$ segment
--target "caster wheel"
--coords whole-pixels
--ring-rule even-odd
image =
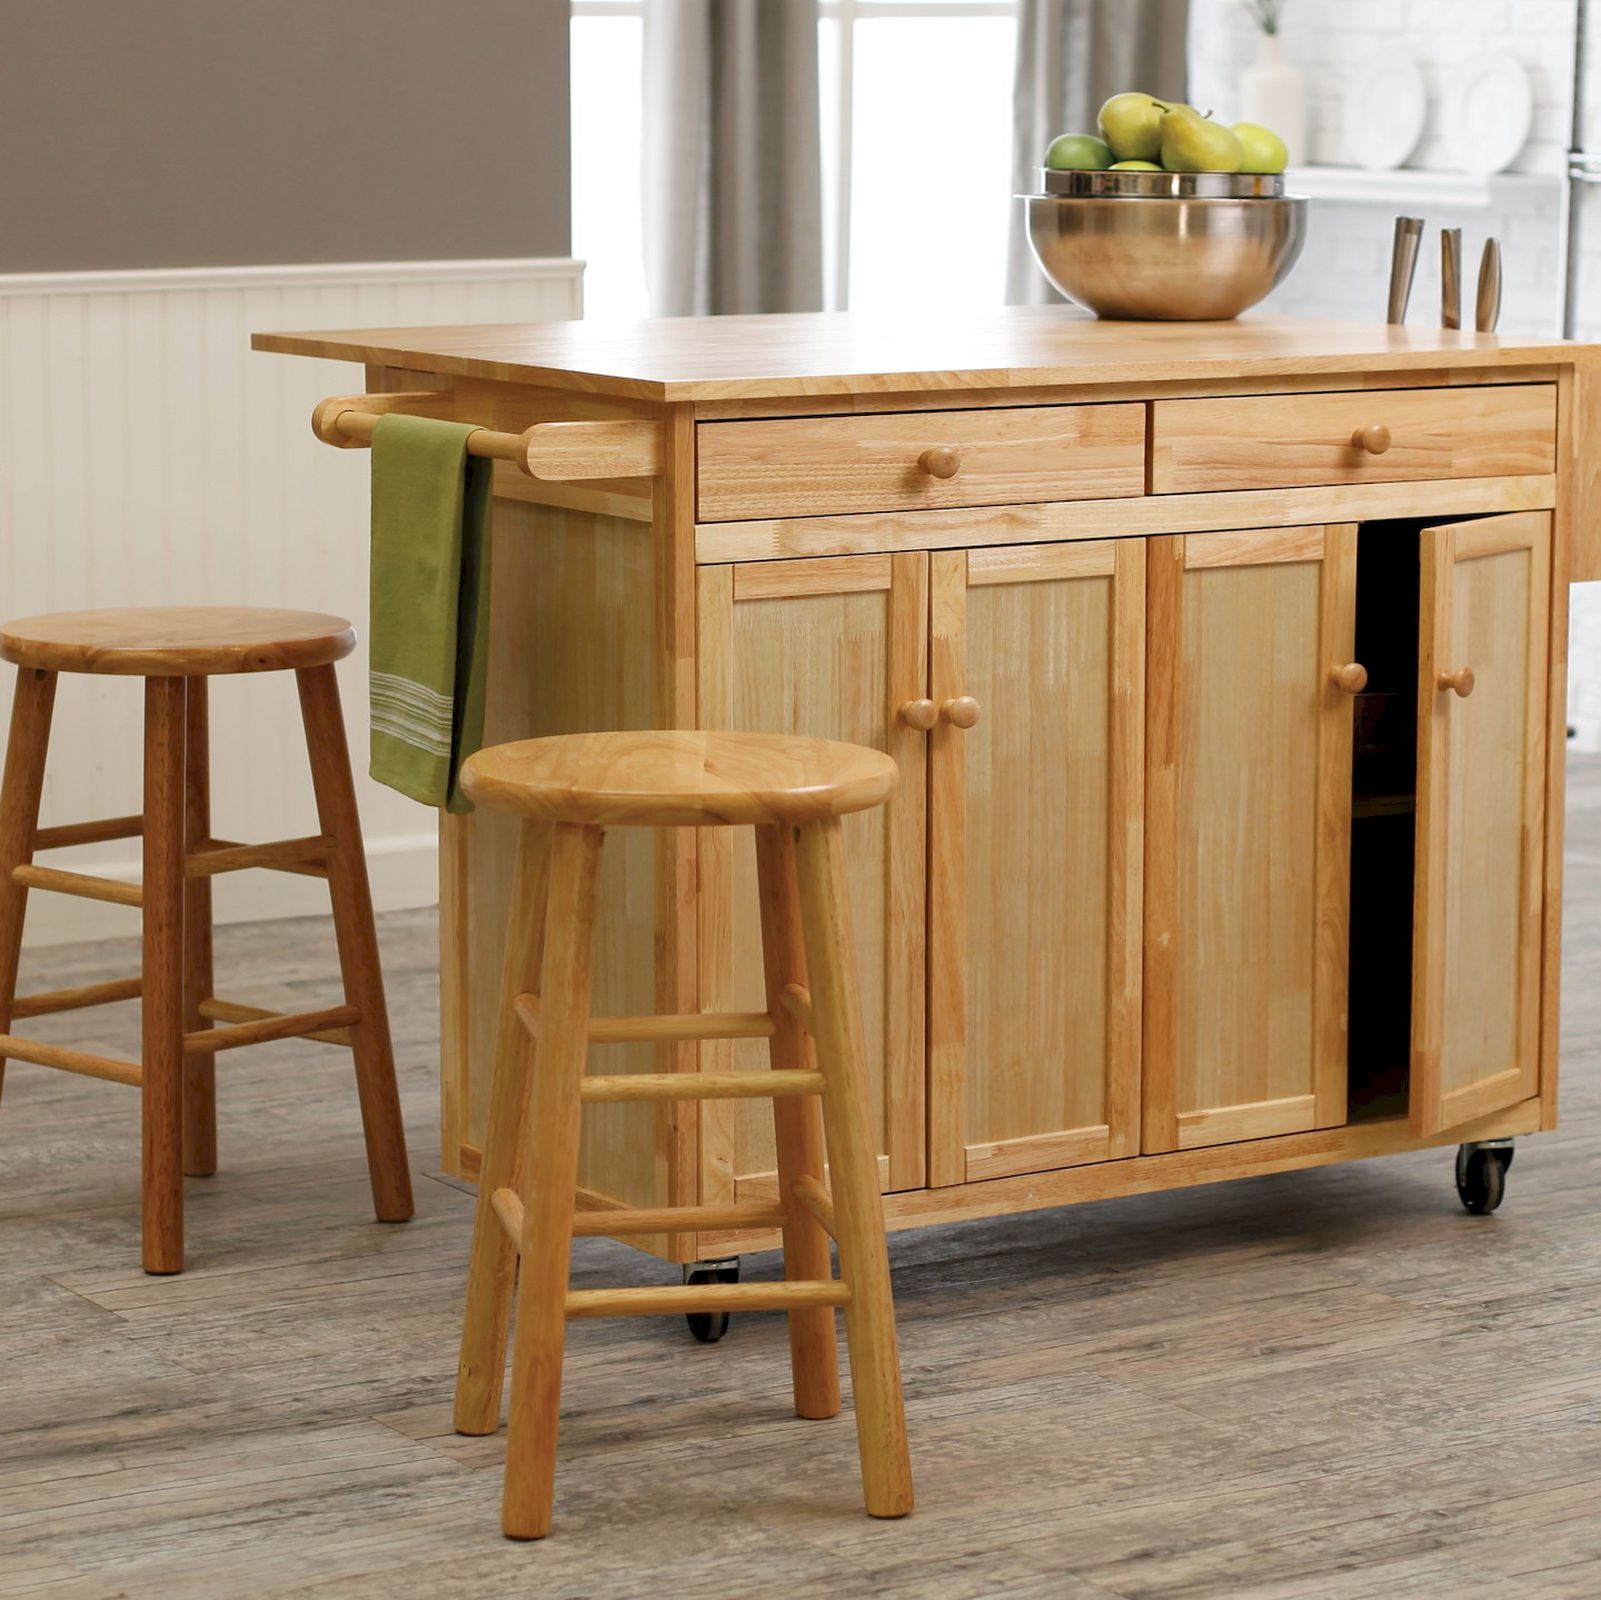
[[[686,1285],[722,1284],[736,1284],[739,1280],[739,1262],[737,1258],[727,1261],[685,1265],[683,1276]],[[727,1333],[730,1325],[730,1315],[727,1311],[686,1313],[686,1322],[692,1336],[699,1342],[710,1344],[721,1341]]]
[[[1506,1173],[1511,1164],[1512,1150],[1473,1145],[1459,1146],[1456,1164],[1456,1186],[1463,1205],[1470,1214],[1483,1215],[1495,1212],[1504,1198]]]

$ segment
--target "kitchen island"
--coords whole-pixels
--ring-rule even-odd
[[[1061,308],[1019,309],[939,326],[830,315],[258,334],[255,348],[363,363],[367,392],[325,402],[315,426],[329,444],[363,443],[373,413],[395,409],[479,423],[496,461],[486,742],[602,728],[751,728],[848,739],[888,751],[902,776],[888,810],[848,820],[851,886],[887,1219],[892,1227],[1033,1209],[1439,1145],[1461,1146],[1457,1182],[1471,1210],[1498,1202],[1510,1138],[1555,1125],[1568,583],[1601,573],[1591,534],[1593,350],[1468,332],[1253,318],[1228,324],[1089,323]],[[763,1008],[750,841],[711,830],[608,841],[596,970],[596,1014]],[[515,822],[483,813],[442,817],[443,1157],[451,1172],[475,1175],[484,1127]],[[765,1104],[590,1107],[580,1174],[586,1207],[723,1204],[777,1193]],[[760,1068],[760,1040],[607,1046],[604,1072]],[[701,1233],[634,1241],[685,1263],[777,1243]]]

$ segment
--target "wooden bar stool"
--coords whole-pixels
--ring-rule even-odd
[[[750,734],[654,731],[551,737],[482,750],[464,765],[463,787],[479,805],[523,816],[455,1402],[456,1431],[484,1435],[497,1429],[513,1284],[520,1264],[503,1513],[507,1536],[541,1538],[550,1526],[566,1318],[768,1308],[788,1312],[795,1406],[803,1418],[831,1417],[840,1406],[832,1308],[844,1306],[866,1510],[875,1517],[905,1516],[913,1500],[883,1215],[865,1085],[863,1038],[849,936],[839,816],[883,803],[897,779],[894,763],[880,752],[827,741]],[[662,827],[755,826],[768,1010],[749,1014],[592,1018],[589,1012],[597,862],[606,825]],[[778,1203],[575,1213],[581,1108],[585,1102],[685,1100],[772,1096],[779,1167]],[[767,1230],[782,1227],[786,1282],[569,1290],[571,1239],[703,1228]],[[589,1043],[751,1037],[769,1039],[770,1071],[585,1076]],[[840,1279],[831,1279],[829,1237],[839,1246]]]
[[[143,1265],[149,1273],[177,1273],[183,1266],[183,1176],[210,1175],[216,1168],[214,1060],[220,1050],[292,1037],[342,1044],[352,1049],[376,1213],[385,1222],[411,1217],[412,1197],[363,847],[333,662],[349,654],[356,641],[349,623],[332,615],[256,608],[178,607],[89,611],[32,617],[0,625],[0,657],[19,667],[0,800],[0,1075],[7,1057],[131,1085],[141,1089]],[[217,998],[212,991],[211,875],[258,866],[328,879],[346,1003],[307,1013],[283,1014]],[[296,673],[320,829],[314,837],[253,846],[213,839],[210,832],[207,677],[279,669]],[[145,679],[143,813],[39,829],[38,816],[57,675],[62,672],[133,676]],[[143,908],[141,976],[21,997],[15,993],[28,890],[52,891]],[[142,999],[142,1059],[135,1063],[10,1034],[13,1020],[132,998]],[[142,836],[142,885],[32,864],[38,850]]]

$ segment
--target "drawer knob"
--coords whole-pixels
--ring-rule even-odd
[[[1453,671],[1440,673],[1437,678],[1437,686],[1440,691],[1449,690],[1464,699],[1471,694],[1475,686],[1475,676],[1471,668],[1463,667]]]
[[[1352,446],[1372,455],[1381,455],[1390,449],[1392,441],[1391,433],[1388,427],[1381,423],[1376,423],[1357,429],[1352,435]]]
[[[938,720],[939,712],[935,702],[930,699],[915,699],[903,703],[898,710],[898,717],[901,722],[919,731],[930,731]]]
[[[942,717],[954,727],[965,730],[974,727],[980,719],[981,709],[976,699],[965,695],[945,700],[940,709]]]
[[[1367,669],[1360,663],[1353,662],[1331,669],[1331,680],[1335,687],[1348,694],[1353,695],[1360,693],[1366,686],[1368,679]]]
[[[926,449],[918,458],[919,465],[925,473],[937,479],[948,479],[954,477],[960,469],[960,456],[955,448],[943,445]]]

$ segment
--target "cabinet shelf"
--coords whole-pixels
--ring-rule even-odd
[[[1555,199],[1562,179],[1554,173],[1503,173],[1488,176],[1455,172],[1403,168],[1389,171],[1373,171],[1357,167],[1314,164],[1290,169],[1286,175],[1286,191],[1328,201],[1352,203],[1400,203],[1482,207],[1523,203],[1549,196]]]
[[[1387,817],[1413,814],[1415,810],[1415,794],[1409,793],[1358,795],[1354,797],[1352,807],[1353,820],[1374,817]]]

